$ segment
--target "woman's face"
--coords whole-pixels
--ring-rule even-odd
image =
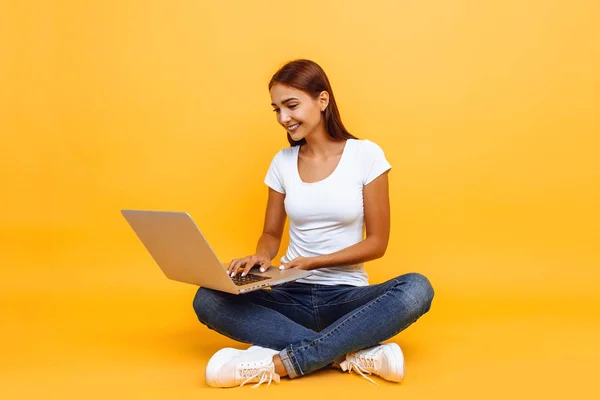
[[[321,124],[323,119],[321,110],[327,106],[328,95],[327,92],[323,92],[318,99],[314,99],[309,95],[303,91],[279,84],[275,84],[270,90],[272,105],[277,116],[277,120],[286,130],[294,141],[300,141],[315,131],[316,128]]]

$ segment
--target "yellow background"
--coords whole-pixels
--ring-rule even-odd
[[[560,398],[572,393],[593,397],[600,353],[599,338],[600,114],[600,7],[596,1],[313,1],[0,1],[0,271],[0,391],[3,398],[80,398],[84,397],[177,398],[267,395],[249,388],[221,391],[206,388],[203,376],[207,359],[222,346],[240,346],[197,323],[191,304],[195,287],[166,280],[119,213],[122,208],[189,211],[223,260],[252,252],[262,227],[267,190],[262,180],[273,154],[288,143],[269,106],[268,79],[286,61],[301,57],[316,60],[329,74],[345,125],[354,135],[379,143],[391,164],[392,235],[386,257],[368,264],[372,284],[415,270],[429,277],[437,291],[431,311],[394,339],[405,351],[407,375],[403,385],[381,382],[381,390],[359,377],[329,370],[267,388],[272,396],[347,396],[378,391],[402,398],[524,398],[529,395]]]

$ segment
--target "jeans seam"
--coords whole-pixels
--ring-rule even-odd
[[[304,373],[301,368],[294,354],[293,346],[291,345],[288,347],[290,348],[287,352],[288,359],[289,359],[293,369],[296,376],[300,376],[304,375]]]
[[[314,311],[315,315],[317,332],[319,332],[322,330],[321,325],[320,315],[319,313],[318,306],[316,305],[314,305]]]
[[[318,307],[316,302],[315,299],[315,288],[313,288],[312,293],[312,299],[311,297],[312,302],[313,312],[315,317],[316,327],[318,332],[321,331],[321,327],[320,318],[318,311]]]

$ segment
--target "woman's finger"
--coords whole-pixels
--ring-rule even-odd
[[[231,275],[231,273],[235,265],[235,263],[239,260],[237,259],[233,259],[230,263],[227,270],[229,275]]]
[[[234,259],[236,260],[232,261],[229,271],[229,275],[232,276],[233,272],[236,271],[238,267],[241,260],[239,259]]]
[[[231,277],[235,277],[236,276],[239,269],[242,268],[245,263],[246,262],[242,259],[243,260],[238,260],[235,264],[235,265],[232,271]]]
[[[264,272],[268,270],[269,269],[271,265],[269,260],[262,260],[264,261],[260,261],[260,272]]]
[[[245,276],[259,261],[256,256],[252,256],[248,261],[243,272],[242,271],[242,276]]]

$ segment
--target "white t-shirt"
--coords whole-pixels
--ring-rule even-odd
[[[364,234],[364,214],[363,191],[364,186],[391,168],[381,148],[376,144],[368,140],[348,139],[339,162],[332,174],[319,182],[307,183],[301,180],[298,170],[298,153],[301,146],[296,146],[282,149],[274,157],[266,174],[265,183],[275,191],[285,194],[285,210],[290,221],[289,230],[290,241],[285,255],[280,260],[283,264],[300,256],[311,257],[333,253],[353,245],[363,240]],[[356,264],[314,269],[312,275],[298,280],[296,282],[316,284],[364,286],[368,285],[368,276],[364,269],[364,264]]]

